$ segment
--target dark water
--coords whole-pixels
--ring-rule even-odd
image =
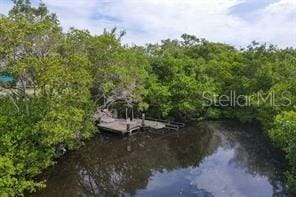
[[[113,137],[99,136],[94,138],[78,151],[69,153],[59,161],[57,165],[45,172],[44,177],[47,181],[47,187],[34,195],[38,196],[158,196],[233,196],[237,197],[242,196],[260,197],[267,196],[286,196],[289,192],[282,180],[285,163],[276,158],[277,154],[259,134],[251,128],[243,128],[233,123],[211,122],[206,122],[191,126],[180,131],[169,134],[141,133],[126,139],[118,139]]]

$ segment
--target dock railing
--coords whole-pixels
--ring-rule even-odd
[[[144,119],[146,120],[155,121],[164,123],[169,127],[177,128],[181,128],[185,127],[185,124],[183,123],[173,121],[158,119],[148,117]]]

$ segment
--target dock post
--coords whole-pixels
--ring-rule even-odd
[[[130,129],[130,119],[128,117],[127,121],[127,125],[126,123],[127,126],[126,129],[128,132]]]
[[[142,113],[142,127],[145,126],[145,113]]]

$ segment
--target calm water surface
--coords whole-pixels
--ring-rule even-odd
[[[119,139],[102,135],[95,137],[79,150],[67,154],[52,168],[46,171],[42,178],[47,180],[47,187],[34,195],[37,196],[165,196],[233,196],[237,197],[242,196],[260,197],[269,196],[282,196],[291,195],[283,182],[283,170],[286,164],[279,159],[277,154],[264,139],[258,135],[254,128],[247,128],[227,122],[205,122],[190,126],[182,130],[170,134],[148,133],[141,133],[126,139]]]

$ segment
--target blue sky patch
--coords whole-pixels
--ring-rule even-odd
[[[90,18],[92,20],[100,20],[112,22],[121,22],[121,19],[114,17],[110,15],[106,15],[99,12],[97,12],[93,14]]]
[[[263,9],[271,4],[272,4],[279,1],[280,0],[246,0],[232,7],[231,8],[229,14],[236,16],[243,19],[247,21],[251,21],[255,19],[254,17],[254,13],[255,15],[257,11]]]

